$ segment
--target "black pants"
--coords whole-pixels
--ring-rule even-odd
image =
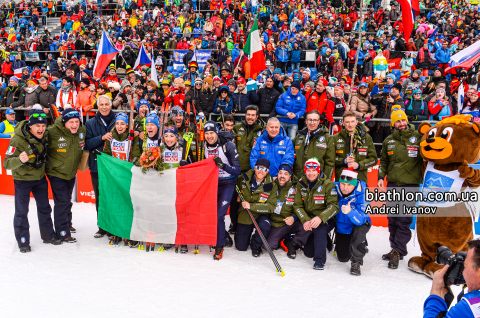
[[[313,229],[313,235],[310,236],[305,245],[304,249],[304,253],[306,257],[313,258],[314,261],[323,264],[327,263],[326,262],[327,238],[328,233],[334,228],[335,224],[335,220],[330,220],[326,223],[320,224],[317,228]]]
[[[15,236],[19,247],[29,245],[30,241],[29,226],[28,217],[30,197],[30,193],[32,193],[36,202],[41,239],[48,240],[56,237],[53,227],[51,216],[52,210],[48,198],[48,183],[45,176],[43,178],[37,181],[26,181],[14,180],[15,196],[15,204],[14,227]]]
[[[238,213],[240,206],[240,202],[237,201],[238,195],[236,191],[234,190],[230,204],[230,218],[232,226],[236,229],[238,221]]]
[[[287,62],[281,62],[277,61],[277,67],[281,69],[282,71],[282,73],[286,73]]]
[[[53,194],[54,202],[54,220],[55,230],[59,239],[67,238],[71,236],[70,229],[69,229],[72,224],[72,208],[73,204],[71,200],[76,178],[75,177],[70,180],[66,180],[53,176],[48,176],[52,190]]]
[[[385,127],[379,126],[377,130],[377,127],[374,127],[370,133],[371,136],[374,143],[383,143],[384,140],[391,134],[391,130],[390,127]],[[377,157],[380,158],[381,156],[382,149],[382,145],[375,145],[375,148],[377,153]]]
[[[259,234],[255,229],[255,233],[252,236],[252,232],[254,229],[254,224],[247,225],[238,223],[235,235],[235,246],[238,250],[243,251],[247,251],[249,244],[253,252],[254,251],[259,251],[263,244]],[[262,215],[258,217],[257,216],[256,221],[261,231],[265,238],[269,236],[271,226],[271,222],[268,216]]]
[[[335,250],[337,254],[338,260],[341,262],[347,262],[350,260],[363,263],[363,258],[366,253],[366,234],[369,232],[371,225],[370,223],[366,223],[360,226],[354,226],[350,234],[335,233],[336,241]]]
[[[416,202],[404,201],[390,201],[385,204],[389,206],[399,205],[400,214],[397,216],[387,215],[388,223],[388,227],[390,235],[389,239],[391,248],[396,250],[403,256],[407,256],[407,245],[411,238],[412,234],[410,227],[413,220],[413,216],[403,216],[403,206],[407,206],[410,207],[415,206]],[[388,182],[387,191],[397,187],[397,191],[399,191],[403,188],[410,192],[414,192],[419,190],[418,185],[407,185],[399,186],[392,182]]]
[[[301,221],[298,220],[290,226],[287,225],[279,227],[272,227],[268,236],[267,241],[272,250],[276,249],[279,245],[281,240],[288,234],[295,234],[293,237],[293,242],[298,246],[303,247],[306,243],[309,237],[313,233],[310,231],[304,231],[303,225]]]

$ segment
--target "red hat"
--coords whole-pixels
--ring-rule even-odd
[[[321,78],[323,79],[320,79],[321,83],[326,87],[328,86],[328,82],[325,78]]]
[[[320,165],[320,164],[317,158],[315,157],[312,158],[307,160],[304,167],[304,172],[305,174],[308,168],[313,168],[319,173],[321,172]]]
[[[344,89],[344,85],[340,83],[338,83],[334,86],[339,87],[343,90]]]
[[[237,85],[243,83],[241,84],[246,84],[246,82],[244,78],[243,77],[239,77],[237,81]]]
[[[475,91],[471,93],[474,95],[476,95],[480,97],[480,92],[479,91]]]

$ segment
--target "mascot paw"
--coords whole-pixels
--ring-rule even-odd
[[[433,279],[433,276],[436,271],[442,269],[444,266],[436,264],[435,262],[429,262],[429,263],[425,265],[424,270],[424,274],[429,277]]]
[[[458,167],[458,170],[460,174],[460,178],[462,178],[466,179],[472,177],[474,174],[474,169],[467,164],[469,163],[465,160],[464,160],[461,166]]]
[[[413,271],[417,273],[424,274],[424,266],[429,262],[419,256],[417,256],[410,258],[410,260],[408,262],[408,268]]]

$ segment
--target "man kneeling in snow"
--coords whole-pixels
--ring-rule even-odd
[[[358,174],[353,168],[344,169],[340,177],[340,182],[335,182],[340,208],[340,212],[335,215],[336,223],[336,246],[335,250],[339,261],[344,262],[351,260],[351,266],[350,273],[353,275],[361,275],[360,265],[363,265],[363,258],[367,251],[366,242],[366,234],[369,230],[371,226],[371,221],[369,216],[365,212],[365,202],[364,198],[366,186],[365,182],[357,179]]]

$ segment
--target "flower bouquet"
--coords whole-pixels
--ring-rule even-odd
[[[163,164],[163,160],[161,160],[162,155],[162,151],[159,147],[155,147],[153,148],[149,148],[144,152],[142,154],[139,159],[139,163],[142,168],[142,172],[145,174],[148,170],[149,169],[153,169],[158,171],[162,171],[166,169],[164,168]]]

